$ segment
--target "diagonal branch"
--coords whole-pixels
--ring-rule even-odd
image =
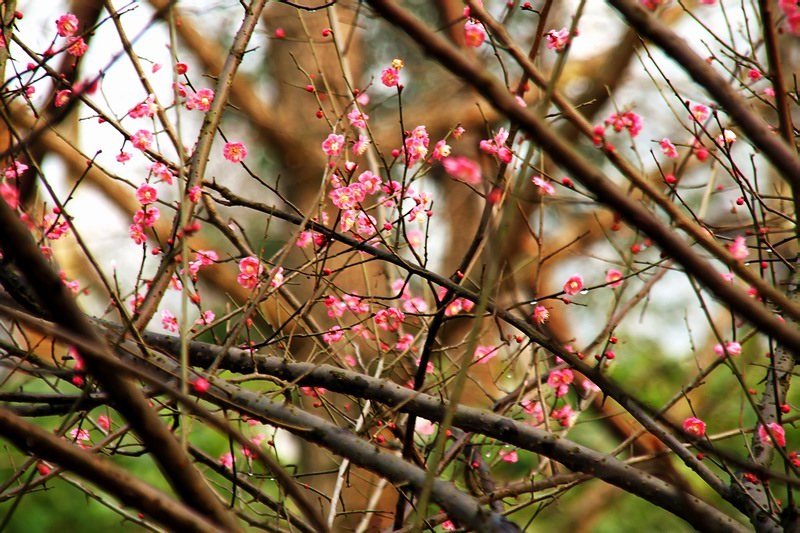
[[[0,434],[22,450],[54,463],[73,472],[115,495],[124,503],[144,512],[171,529],[177,531],[186,531],[215,533],[219,528],[192,510],[152,487],[107,460],[88,453],[36,425],[30,423],[13,414],[8,409],[0,408]]]
[[[232,82],[244,57],[248,45],[257,25],[266,0],[254,0],[246,9],[246,14],[235,37],[229,53],[218,79],[214,100],[204,118],[189,165],[187,180],[184,189],[185,195],[194,186],[199,185],[205,174],[212,145],[231,91]],[[180,252],[184,238],[176,238],[169,251],[165,252],[158,268],[158,272],[135,317],[137,329],[143,329],[153,316],[171,280],[171,274],[176,265],[175,256]],[[185,196],[173,222],[173,230],[178,237],[184,234],[178,230],[192,219],[195,207]]]
[[[455,409],[454,426],[467,431],[479,433],[552,458],[571,469],[591,474],[674,513],[695,526],[713,523],[719,531],[742,531],[741,525],[700,500],[665,482],[607,455],[582,446],[553,434],[487,411],[459,406]],[[348,431],[289,405],[269,399],[268,395],[246,391],[237,386],[209,376],[212,387],[202,398],[224,407],[251,415],[296,434],[301,438],[321,445],[357,465],[377,473],[398,485],[409,484],[417,491],[424,485],[427,477],[422,470],[363,441]],[[438,399],[379,379],[329,366],[309,363],[288,363],[282,359],[253,354],[248,351],[231,348],[224,359],[226,368],[245,373],[257,372],[303,383],[315,383],[335,391],[375,400],[392,407],[440,422],[449,406]],[[499,516],[482,508],[471,498],[461,493],[450,484],[435,479],[431,498],[455,519],[479,531],[513,531],[512,526]],[[179,362],[153,351],[145,362],[150,368],[168,374],[164,380],[116,361],[112,367],[121,372],[131,372],[153,384],[164,383],[180,373]],[[218,346],[193,341],[190,352],[192,365],[209,366],[220,354]],[[144,332],[145,341],[169,353],[179,350],[180,338]],[[164,391],[178,398],[184,395],[162,384]],[[53,335],[59,332],[47,328],[44,321],[36,321]],[[209,413],[195,411],[207,420],[213,421]],[[121,327],[104,321],[104,325],[117,329]]]
[[[788,145],[780,136],[775,135],[767,123],[758,114],[753,112],[748,104],[705,60],[695,53],[685,41],[657,19],[649,14],[632,0],[607,0],[638,33],[654,42],[712,96],[733,119],[754,145],[763,153],[795,191],[800,190],[800,161],[795,150]],[[776,92],[782,89],[782,80],[775,79]],[[784,117],[781,117],[781,127],[784,128]],[[800,207],[795,203],[796,211]],[[764,28],[768,33],[771,28]]]
[[[137,355],[138,351],[131,341],[123,341],[121,345],[115,346],[117,355],[123,360],[111,358],[104,361],[106,371],[118,376],[129,375],[150,384],[153,390],[168,393],[183,404],[186,410],[204,419],[206,425],[218,430],[252,452],[253,456],[262,463],[272,474],[276,481],[297,504],[302,511],[321,533],[327,533],[329,530],[314,506],[299,488],[295,485],[294,480],[276,460],[262,451],[259,447],[252,447],[250,441],[232,427],[225,418],[211,413],[187,394],[173,388],[162,376],[157,377],[139,368],[143,362]],[[92,330],[93,337],[75,335],[70,331],[57,327],[53,323],[0,304],[0,314],[19,321],[36,330],[70,344],[80,351],[84,360],[93,357],[104,356],[105,346],[100,342],[96,332]],[[112,327],[116,335],[127,330],[122,326],[95,319],[95,321]],[[132,346],[131,351],[126,352],[124,346]],[[89,320],[82,314],[83,321]],[[173,372],[170,378],[179,374]]]
[[[482,66],[466,58],[412,15],[387,0],[370,0],[370,5],[390,22],[405,31],[430,54],[450,70],[472,85],[493,105],[530,135],[554,161],[567,170],[602,202],[610,206],[631,224],[639,228],[694,276],[711,292],[742,316],[789,348],[800,352],[800,332],[781,322],[762,305],[751,298],[744,291],[729,284],[710,263],[695,253],[674,229],[667,227],[651,212],[634,200],[569,146],[541,119],[518,105],[513,96]],[[795,319],[800,320],[800,308],[784,298],[774,300],[781,310]]]
[[[108,351],[105,344],[85,317],[59,277],[44,258],[32,236],[6,202],[0,202],[0,226],[4,227],[0,235],[0,245],[5,259],[12,261],[23,274],[42,306],[66,329],[105,348],[101,351],[83,354],[87,369],[113,398],[118,408],[144,442],[164,474],[180,497],[198,512],[210,517],[222,528],[232,531],[238,531],[239,527],[233,515],[227,511],[196,469],[192,465],[177,441],[149,406],[147,400],[133,384],[113,370],[113,357]]]
[[[453,425],[467,431],[479,433],[555,459],[573,470],[589,473],[659,506],[696,525],[714,523],[720,531],[741,531],[741,527],[737,522],[692,496],[644,472],[624,464],[615,458],[576,444],[553,434],[487,411],[458,406],[454,411]],[[396,457],[377,457],[377,449],[349,432],[293,407],[274,402],[265,395],[247,391],[217,378],[208,378],[214,387],[204,398],[225,407],[252,415],[295,433],[302,438],[322,445],[362,467],[373,471],[396,483],[409,483],[417,491],[425,484],[425,473]],[[325,365],[306,363],[288,363],[282,359],[253,354],[249,351],[232,348],[224,359],[225,367],[237,372],[248,373],[258,372],[301,383],[315,384],[335,391],[375,400],[395,408],[436,421],[442,420],[448,407],[438,399],[379,379]],[[438,479],[434,483],[432,496],[452,517],[480,530],[490,521],[494,530],[504,524],[493,512],[487,519],[485,511],[475,508],[476,502]],[[184,396],[164,384],[180,372],[179,362],[153,351],[145,362],[153,369],[167,373],[167,379],[156,377],[116,361],[109,367],[121,373],[131,372],[177,398]],[[221,354],[218,346],[193,341],[190,352],[192,365],[208,366]],[[167,352],[179,352],[180,338],[144,331],[146,342]],[[13,312],[18,319],[25,318],[31,325],[55,335],[64,335],[43,321]],[[213,423],[215,418],[196,404],[189,403],[196,413]],[[107,326],[117,330],[123,326],[102,322]],[[69,338],[70,342],[83,346],[77,339]],[[87,344],[86,353],[93,352]]]
[[[200,395],[205,399],[240,413],[246,413],[294,433],[307,441],[323,445],[339,456],[347,458],[354,464],[377,473],[398,485],[409,485],[419,491],[426,483],[426,472],[396,456],[380,451],[375,445],[368,443],[346,430],[292,406],[270,400],[267,395],[246,391],[221,379],[204,375],[212,385],[208,393]],[[213,427],[223,430],[245,447],[251,443],[218,417],[168,384],[176,382],[182,368],[179,362],[153,351],[146,360],[139,359],[122,350],[118,350],[123,361],[114,360],[108,367],[119,374],[130,374],[149,383],[182,402],[186,407]],[[456,520],[477,531],[512,533],[520,530],[502,516],[483,508],[475,499],[460,492],[453,484],[435,479],[431,498]],[[96,353],[95,342],[87,342],[53,326],[48,322],[5,307],[3,313],[26,322],[31,326],[76,345],[87,353]],[[305,498],[295,498],[308,517],[314,521],[319,531],[328,531],[326,524],[308,504]],[[250,448],[257,458],[268,465],[275,462],[257,446]],[[283,486],[293,494],[298,493],[294,487]],[[103,322],[117,330],[123,326]],[[178,338],[162,336],[170,341]],[[281,469],[272,470],[277,475]]]
[[[649,181],[641,176],[639,172],[623,157],[616,151],[606,151],[606,156],[617,169],[668,214],[676,226],[687,233],[707,251],[733,271],[742,279],[757,290],[760,295],[770,300],[778,302],[784,301],[788,305],[795,305],[780,291],[760,277],[740,261],[736,260],[707,230],[699,226],[681,210],[674,200],[664,195]],[[514,43],[505,28],[496,21],[478,4],[471,0],[470,3],[473,14],[491,29],[492,33],[506,48],[534,83],[541,88],[546,88],[548,84],[546,78]],[[552,95],[553,101],[570,123],[587,138],[591,139],[594,134],[592,125],[569,101],[559,90],[554,89]]]
[[[613,457],[588,448],[548,432],[488,411],[458,405],[452,425],[466,431],[479,433],[553,459],[573,470],[590,474],[671,512],[699,528],[714,524],[718,531],[743,531],[740,524],[702,501],[647,473],[627,465]],[[231,348],[225,358],[224,367],[230,370],[247,374],[256,372],[274,376],[289,382],[318,387],[380,402],[388,406],[438,422],[443,419],[448,406],[438,398],[359,373],[330,366],[307,363],[290,363],[281,358],[254,355],[247,351]],[[244,408],[253,414],[264,417],[271,423],[279,424],[303,438],[320,444],[366,468],[370,468],[339,448],[340,444],[331,442],[328,432],[348,433],[307,413],[279,405],[262,394],[255,394],[219,380],[213,380],[213,385],[221,390],[216,400],[206,397],[209,401],[223,402],[232,409]],[[219,353],[217,346],[193,341],[190,351],[190,360],[193,365],[204,367],[210,365]],[[147,342],[168,352],[175,352],[179,338],[144,331],[143,336]],[[151,361],[174,368],[177,363],[163,360],[155,353]]]

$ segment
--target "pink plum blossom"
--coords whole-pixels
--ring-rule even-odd
[[[338,325],[334,325],[329,332],[323,333],[322,337],[324,342],[329,345],[337,342],[342,339],[344,335],[344,331]]]
[[[374,194],[380,191],[382,183],[381,178],[369,171],[366,171],[359,175],[357,179],[366,194]]]
[[[705,105],[701,104],[696,104],[690,108],[690,118],[701,124],[706,122],[710,116],[710,112],[709,108]]]
[[[548,195],[555,195],[555,188],[547,181],[540,176],[536,176],[532,178],[532,183],[537,186],[542,193]]]
[[[394,349],[400,352],[404,352],[410,349],[414,341],[414,336],[407,333],[400,337],[395,345]]]
[[[263,267],[257,257],[250,256],[242,259],[239,264],[240,273],[237,278],[237,282],[244,288],[251,289],[256,286],[259,278],[263,272]]]
[[[130,140],[134,147],[140,150],[144,151],[149,149],[154,140],[154,136],[150,131],[142,129],[143,130],[139,130],[132,134]]]
[[[86,52],[88,50],[88,46],[82,37],[68,37],[68,43],[67,52],[71,55],[78,57],[83,56]]]
[[[508,463],[512,464],[518,462],[519,458],[517,450],[511,450],[509,451],[505,450],[501,450],[498,454],[502,461]]]
[[[75,441],[86,441],[90,440],[90,435],[88,431],[84,429],[77,428],[73,428],[70,432],[70,437]]]
[[[436,428],[436,424],[422,417],[416,419],[415,427],[414,428],[417,433],[423,436],[429,436],[434,433]]]
[[[168,185],[172,185],[174,177],[174,175],[167,165],[163,163],[159,162],[154,162],[147,167],[150,172],[161,182],[167,183]]]
[[[558,370],[550,372],[547,380],[547,384],[554,389],[556,397],[562,397],[568,392],[569,386],[574,381],[574,375],[572,371],[568,369]]]
[[[146,99],[129,110],[128,115],[132,118],[136,118],[153,117],[159,109],[157,104],[155,102],[155,95],[150,94]]]
[[[234,462],[233,456],[231,452],[226,452],[220,456],[219,461],[220,464],[227,469],[232,470]]]
[[[494,346],[477,346],[474,353],[473,360],[477,363],[484,364],[488,362],[498,353],[498,348]]]
[[[187,192],[187,196],[192,203],[198,203],[202,196],[202,188],[199,186],[192,186]]]
[[[347,309],[347,304],[343,302],[333,295],[329,295],[323,301],[325,306],[328,310],[327,313],[329,317],[334,318],[338,318],[342,317],[344,313]]]
[[[141,204],[145,205],[153,203],[157,201],[158,194],[156,189],[147,183],[143,183],[137,190],[136,194],[137,198]]]
[[[352,151],[354,155],[363,155],[366,151],[370,143],[369,139],[366,135],[359,134],[358,138],[353,144]]]
[[[718,136],[716,140],[718,144],[723,145],[730,145],[736,142],[737,138],[736,134],[731,130],[727,129],[723,129],[722,133]]]
[[[269,274],[272,279],[271,279],[270,283],[270,287],[276,288],[281,286],[284,281],[284,273],[283,275],[284,270],[282,266],[278,266],[272,269],[271,269]]]
[[[622,280],[623,276],[622,272],[617,269],[609,269],[606,274],[605,280],[608,285],[612,288],[617,288],[622,284]]]
[[[381,81],[385,87],[395,87],[399,85],[399,78],[400,74],[398,69],[392,67],[388,67],[382,71],[381,76]]]
[[[749,254],[749,251],[747,246],[746,241],[744,236],[736,236],[732,244],[728,248],[729,251],[734,258],[738,260],[743,260],[747,258]]]
[[[480,183],[482,179],[480,168],[477,163],[466,157],[462,156],[446,157],[442,162],[446,172],[455,179],[469,184],[476,185]]]
[[[537,424],[541,424],[544,420],[544,411],[541,403],[528,400],[524,400],[521,404],[525,412],[530,415],[534,416]]]
[[[135,223],[129,226],[129,235],[136,245],[142,245],[146,241],[146,237],[143,226]]]
[[[769,422],[766,428],[760,423],[758,427],[758,436],[761,443],[769,446],[773,446],[773,438],[775,443],[780,447],[786,447],[785,429],[781,425],[776,422]],[[771,432],[772,437],[769,436]]]
[[[500,128],[493,138],[482,140],[479,144],[480,149],[485,152],[490,154],[497,155],[501,161],[507,164],[511,162],[513,155],[511,151],[505,144],[509,134],[505,128]]]
[[[403,312],[396,308],[390,307],[391,308],[379,310],[374,317],[375,324],[381,329],[391,331],[396,331],[405,320],[405,316]]]
[[[142,210],[137,210],[134,214],[133,220],[135,224],[139,224],[145,228],[153,227],[160,218],[160,212],[158,208],[152,205],[146,205]]]
[[[67,90],[62,90],[57,92],[55,97],[54,102],[55,107],[59,108],[63,106],[68,103],[72,94],[71,90],[65,89]]]
[[[559,52],[563,51],[569,41],[569,30],[565,27],[560,30],[551,30],[546,33],[545,36],[548,48]]]
[[[641,131],[643,127],[643,119],[637,114],[630,111],[622,113],[612,113],[604,122],[605,125],[610,126],[618,133],[625,129],[627,129],[632,137],[636,137]]]
[[[485,40],[486,36],[486,32],[483,26],[480,22],[473,20],[467,20],[464,27],[464,37],[466,46],[471,47],[479,47]]]
[[[163,328],[171,332],[176,333],[178,330],[178,322],[176,316],[168,310],[163,310],[161,316],[161,323]]]
[[[365,199],[366,195],[364,188],[360,183],[355,183],[351,185],[332,190],[329,195],[334,205],[340,209],[345,210],[354,209],[361,202]]]
[[[534,308],[534,310],[532,315],[532,319],[538,324],[542,324],[546,323],[550,316],[549,310],[545,306],[539,305]]]
[[[416,127],[406,139],[404,143],[406,152],[408,155],[408,163],[411,165],[418,161],[423,159],[427,156],[429,143],[429,136],[424,125],[421,125]]]
[[[563,291],[569,295],[574,295],[579,293],[584,287],[584,282],[582,276],[578,274],[576,274],[567,279],[563,287]]]
[[[196,109],[203,112],[208,112],[215,96],[214,91],[208,88],[203,88],[188,97],[185,104],[187,109],[191,110]]]
[[[694,417],[690,417],[685,419],[683,423],[683,430],[688,434],[696,438],[704,436],[706,431],[706,425],[703,421],[698,418]]]
[[[338,156],[342,151],[344,147],[345,139],[344,135],[335,134],[331,133],[322,144],[323,151],[327,156],[332,157]]]
[[[74,35],[78,29],[79,19],[73,14],[69,13],[61,16],[56,20],[57,32],[60,37],[70,37]]]
[[[662,151],[666,157],[671,158],[677,158],[679,154],[675,145],[667,138],[665,138],[660,141],[660,146]]]
[[[28,170],[29,166],[19,161],[15,160],[14,159],[13,163],[4,169],[3,173],[6,179],[11,180],[16,179]]]
[[[553,419],[557,420],[562,427],[569,428],[573,426],[577,420],[577,414],[570,405],[565,405],[560,408],[553,410],[550,415]]]
[[[0,195],[3,199],[12,209],[16,209],[19,205],[19,191],[17,187],[11,184],[7,183],[0,183]]]
[[[366,122],[369,118],[369,115],[363,113],[356,108],[354,108],[348,113],[347,117],[350,123],[353,127],[360,128],[366,128]]]
[[[223,155],[226,160],[232,163],[239,163],[244,160],[247,155],[247,150],[244,144],[240,142],[227,142],[223,148]]]
[[[195,324],[201,326],[205,325],[209,325],[213,323],[216,317],[214,313],[209,310],[205,310],[195,322]]]
[[[740,343],[735,341],[729,341],[731,342],[726,342],[724,346],[721,344],[716,344],[713,349],[716,354],[721,357],[726,354],[733,356],[739,356],[742,352],[742,347]]]
[[[447,144],[445,140],[439,140],[436,144],[432,155],[434,159],[440,161],[451,154],[451,147]]]

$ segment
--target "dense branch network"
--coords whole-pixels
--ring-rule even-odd
[[[788,531],[800,523],[794,500],[800,464],[794,445],[792,380],[799,350],[795,225],[800,169],[794,120],[800,96],[787,76],[798,59],[780,48],[800,36],[800,7],[785,1],[735,8],[706,0],[695,10],[663,0],[535,3],[448,0],[414,7],[390,0],[219,4],[209,14],[180,12],[172,2],[152,0],[152,18],[136,28],[132,9],[96,0],[89,6],[57,17],[51,42],[42,49],[13,1],[3,4],[0,66],[4,66],[0,192],[1,437],[17,449],[0,482],[0,506],[8,506],[0,530],[45,488],[76,486],[103,508],[143,527],[203,531],[451,530],[522,531],[536,519],[547,529],[570,529],[569,521],[624,520],[601,510],[581,509],[583,495],[613,489],[635,497],[648,523],[661,524],[656,508],[700,531]],[[591,16],[623,19],[625,58],[608,62],[612,50],[581,59],[576,40],[591,32]],[[96,222],[79,203],[90,186],[128,219],[112,255],[99,249]],[[682,358],[668,352],[673,329],[649,335],[637,318],[685,323]],[[671,24],[683,16],[714,43],[703,59]],[[175,495],[154,488],[132,464],[150,455]],[[104,29],[117,37],[99,74],[86,67]],[[120,63],[131,65],[130,95],[108,91]],[[210,43],[211,25],[236,14],[236,33]],[[587,87],[586,65],[611,64],[602,87]],[[661,100],[668,111],[654,109],[649,96],[623,103],[626,83]],[[67,194],[44,159],[58,156],[67,167]],[[165,56],[147,48],[145,36],[166,29]],[[370,50],[370,31],[384,34],[393,57]],[[657,307],[665,286],[684,316]],[[458,88],[457,96],[433,110],[447,87]],[[115,155],[97,140],[99,135],[115,139]],[[98,128],[76,120],[85,109]],[[549,513],[554,503],[575,513]],[[736,34],[734,16],[748,31]]]

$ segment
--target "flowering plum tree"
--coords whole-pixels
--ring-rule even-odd
[[[0,465],[3,526],[18,528],[51,498],[73,502],[69,510],[36,513],[45,529],[60,520],[180,531],[424,531],[620,530],[797,531],[800,520],[794,494],[800,480],[793,375],[800,350],[797,212],[800,207],[800,160],[798,153],[800,6],[792,0],[741,3],[719,0],[499,1],[295,0],[192,3],[82,0],[43,10],[39,2],[3,2],[0,215],[0,362],[0,435],[10,450]]]

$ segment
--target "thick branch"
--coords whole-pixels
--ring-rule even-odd
[[[670,448],[708,484],[718,493],[725,498],[729,498],[729,488],[687,448],[657,422],[645,407],[604,374],[600,368],[587,366],[575,353],[565,350],[562,344],[543,334],[529,322],[490,301],[486,310],[524,333],[534,342],[562,359],[586,376],[606,394],[612,398],[632,415],[646,429]],[[408,272],[448,289],[458,296],[476,302],[480,299],[478,294],[461,286],[449,279],[416,265],[407,262],[394,253],[378,248],[349,236],[333,231],[318,223],[306,221],[301,217],[261,203],[249,201],[236,196],[229,190],[217,184],[205,184],[218,191],[233,205],[241,205],[305,227],[321,233],[328,238],[348,245],[354,250],[367,252],[374,257],[395,265]]]
[[[187,531],[213,533],[219,531],[219,526],[213,524],[187,507],[143,482],[107,460],[88,453],[45,430],[14,415],[6,409],[0,408],[0,433],[20,449],[26,452],[35,454],[41,458],[54,463],[75,473],[115,495],[124,503],[144,512],[171,529],[177,531]]]
[[[213,414],[186,394],[171,387],[170,379],[176,379],[181,372],[174,371],[166,380],[163,376],[154,376],[152,372],[140,369],[143,360],[137,356],[139,349],[130,341],[123,341],[114,348],[122,360],[112,358],[105,361],[105,370],[120,376],[129,375],[150,384],[154,393],[166,393],[182,403],[186,410],[202,418],[207,426],[220,431],[242,446],[250,449],[254,458],[264,464],[284,491],[297,503],[299,507],[320,532],[327,533],[329,530],[316,509],[297,486],[292,478],[275,458],[267,454],[259,447],[251,447],[251,442],[229,424],[226,418]],[[104,346],[84,337],[77,336],[45,320],[34,317],[14,309],[0,305],[0,309],[3,314],[47,335],[72,345],[79,349],[85,360],[88,355],[95,356],[103,354]],[[118,334],[127,330],[122,325],[114,324],[112,328],[114,337],[118,339]],[[98,321],[108,325],[112,323]]]
[[[554,161],[567,170],[602,202],[610,206],[631,224],[640,229],[693,275],[711,292],[742,316],[786,346],[800,353],[800,333],[777,320],[765,307],[751,298],[742,290],[729,284],[709,262],[698,256],[674,229],[667,227],[651,212],[637,202],[630,199],[628,195],[569,146],[542,120],[516,102],[513,96],[482,66],[466,58],[417,19],[387,0],[370,0],[370,5],[391,23],[401,28],[428,52],[450,70],[472,85],[493,105],[530,135]],[[800,309],[784,299],[776,302],[787,315],[800,321]],[[800,167],[795,175],[800,176]]]
[[[609,151],[604,152],[609,160],[618,170],[661,208],[672,220],[676,227],[686,232],[707,251],[733,271],[742,279],[757,290],[760,296],[784,306],[796,305],[786,298],[783,292],[771,285],[740,261],[736,260],[706,229],[701,227],[681,210],[680,206],[666,196],[649,181],[641,176],[639,172],[624,158],[616,151]],[[542,89],[547,89],[548,83],[545,77],[515,44],[503,26],[498,23],[480,6],[471,1],[471,8],[475,16],[491,29],[492,33],[506,48],[534,83]],[[552,93],[553,101],[570,123],[589,140],[593,137],[593,126],[569,101],[559,90],[554,89]]]
[[[781,174],[795,189],[800,187],[800,160],[795,152],[779,136],[775,135],[769,126],[758,114],[753,112],[747,103],[726,80],[721,77],[706,61],[694,52],[684,39],[680,37],[656,18],[650,15],[632,0],[607,0],[638,33],[654,42],[682,68],[718,102],[726,113],[730,115],[753,144],[765,155]],[[782,81],[775,80],[776,85]]]
[[[104,348],[102,351],[83,353],[86,367],[113,399],[118,409],[138,434],[179,496],[199,513],[210,517],[223,529],[233,531],[240,530],[232,514],[226,510],[181,449],[178,442],[149,406],[145,397],[131,382],[113,370],[113,356]],[[32,236],[6,202],[0,202],[0,245],[5,259],[11,260],[24,275],[41,305],[48,310],[58,323],[68,330],[98,346],[105,346],[72,297],[59,277],[44,258]]]
[[[218,378],[206,376],[212,386],[207,393],[202,395],[204,399],[237,412],[248,414],[265,422],[288,430],[306,441],[322,445],[337,455],[348,459],[354,464],[378,474],[399,486],[409,485],[415,490],[421,490],[427,479],[423,470],[392,454],[381,451],[379,447],[364,441],[345,429],[285,403],[270,400],[268,395],[247,391]],[[519,532],[518,528],[503,517],[483,507],[473,498],[461,492],[451,483],[436,479],[433,484],[432,499],[454,519],[471,529],[488,532]],[[152,353],[146,362],[150,367],[167,373],[170,377],[178,375],[180,371],[179,362],[157,353]],[[231,352],[245,354],[232,347]]]
[[[553,459],[573,470],[590,474],[640,497],[673,513],[697,527],[714,523],[720,530],[741,531],[741,525],[695,497],[684,493],[673,486],[610,456],[587,448],[553,434],[487,411],[460,406],[456,409],[453,425],[465,431],[479,433]],[[329,390],[372,400],[433,421],[441,421],[448,406],[438,399],[377,378],[330,366],[307,363],[288,363],[282,358],[253,355],[248,351],[231,348],[222,366],[229,370],[246,374],[255,372],[270,375],[303,386],[323,387]],[[268,420],[274,424],[274,407],[266,405],[264,398],[215,381],[216,385],[226,392],[226,404],[252,407],[257,406],[262,417],[269,412]],[[217,346],[193,341],[190,347],[191,364],[203,367],[211,364],[217,357],[219,350]],[[147,332],[143,332],[144,341],[174,354],[179,342],[178,338]],[[308,438],[306,432],[300,431],[299,436]],[[309,439],[327,446],[325,442]],[[300,415],[292,408],[291,414]],[[293,431],[290,423],[287,429]]]

